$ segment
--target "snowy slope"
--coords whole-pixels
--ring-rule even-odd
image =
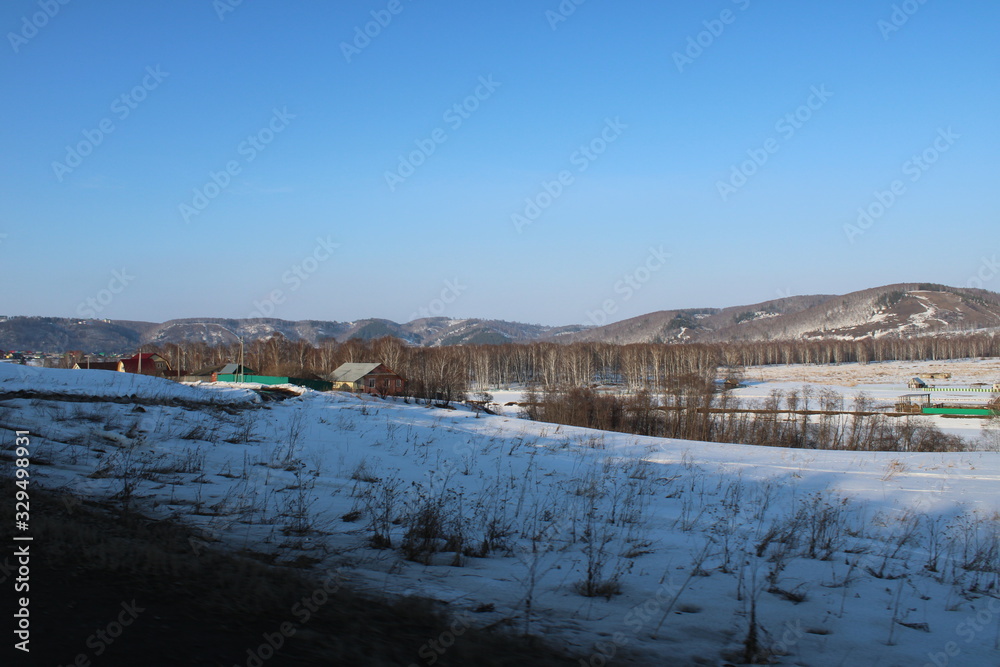
[[[438,598],[479,624],[503,622],[565,643],[595,664],[628,651],[636,664],[726,664],[735,661],[747,635],[753,599],[762,645],[777,665],[934,665],[931,655],[962,665],[998,665],[1000,456],[994,453],[914,454],[803,451],[634,437],[335,393],[309,393],[277,403],[251,403],[247,389],[172,386],[148,377],[109,380],[98,373],[0,368],[0,395],[25,386],[47,394],[128,392],[147,402],[141,413],[128,404],[11,398],[0,399],[0,426],[33,431],[35,483],[68,486],[87,496],[110,497],[133,485],[133,502],[155,516],[179,516],[204,529],[206,540],[277,553],[287,563],[306,555],[321,568],[342,567],[361,588]],[[149,400],[172,391],[204,406],[200,409]],[[602,596],[581,596],[588,573]],[[440,525],[425,520],[436,507]]]
[[[140,396],[147,400],[167,400],[220,403],[260,403],[260,397],[248,389],[214,387],[208,390],[159,378],[110,371],[47,369],[3,362],[0,366],[0,394],[20,392],[51,393],[66,396],[118,397]]]
[[[792,296],[746,306],[659,311],[570,334],[560,339],[565,342],[586,341],[601,341],[621,344],[673,340],[696,342],[761,341],[808,339],[858,340],[868,337],[919,335],[935,332],[995,331],[1000,323],[1000,299],[996,293],[980,290],[914,283],[888,285],[837,296],[829,295]]]

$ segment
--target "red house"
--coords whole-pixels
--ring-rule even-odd
[[[142,353],[121,361],[123,365],[124,372],[164,377],[173,374],[166,359],[155,353]]]

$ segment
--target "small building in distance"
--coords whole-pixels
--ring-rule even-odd
[[[173,370],[165,358],[155,353],[145,353],[124,359],[95,361],[88,359],[82,359],[73,365],[71,369],[80,370],[101,370],[132,373],[160,377],[177,378],[186,375],[186,371]]]
[[[217,381],[219,375],[227,375],[238,376],[242,375],[247,376],[255,375],[256,371],[245,366],[235,363],[224,364],[206,367],[193,372],[191,376],[207,381]]]
[[[895,403],[894,409],[897,413],[906,414],[921,414],[923,409],[930,406],[931,395],[928,393],[920,394],[908,394],[900,396]]]
[[[249,383],[267,385],[281,385],[285,384],[299,386],[319,391],[330,391],[333,387],[332,383],[321,379],[286,376],[242,375],[217,373],[213,375],[217,382],[238,383]]]
[[[918,377],[913,377],[908,384],[909,389],[922,389],[927,388],[927,384],[923,380]]]
[[[304,387],[319,391],[328,391],[332,389],[332,383],[315,377],[266,376],[256,374],[255,370],[236,363],[221,364],[200,369],[189,376],[184,377],[182,381],[189,382],[193,381],[235,383],[248,383],[266,385],[282,385],[286,384]]]
[[[382,395],[398,395],[403,393],[405,389],[405,380],[383,364],[373,363],[344,363],[328,376],[335,389]]]
[[[72,369],[79,370],[102,370],[120,372],[124,372],[124,366],[122,360],[110,361],[99,361],[81,360],[73,365]]]
[[[163,377],[174,375],[166,359],[155,353],[143,353],[134,355],[133,357],[121,360],[123,366],[124,372]]]
[[[722,385],[725,390],[729,390],[741,388],[746,387],[738,377],[729,376],[722,381]]]

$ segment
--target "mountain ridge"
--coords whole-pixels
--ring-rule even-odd
[[[951,287],[930,283],[899,283],[838,295],[807,295],[783,297],[753,304],[720,308],[694,308],[657,311],[597,327],[584,325],[552,326],[476,318],[427,317],[400,323],[378,317],[352,321],[210,318],[181,318],[158,323],[144,321],[15,316],[0,320],[0,349],[57,352],[79,350],[88,353],[121,353],[133,351],[140,344],[200,342],[210,345],[233,343],[240,336],[253,341],[276,334],[314,344],[330,339],[340,341],[394,336],[411,344],[423,346],[493,344],[529,341],[635,343],[666,342],[696,342],[711,343],[772,340],[858,339],[867,337],[924,335],[1000,328],[1000,294],[980,289]]]
[[[567,341],[598,341],[621,343],[656,342],[723,342],[802,339],[857,339],[867,337],[921,335],[946,332],[993,329],[1000,326],[1000,294],[973,288],[957,288],[931,283],[898,283],[839,295],[814,295],[785,297],[755,304],[717,309],[680,309],[654,312],[566,336]]]

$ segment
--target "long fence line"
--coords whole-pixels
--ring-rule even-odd
[[[888,417],[907,417],[931,414],[943,414],[951,416],[986,417],[996,413],[986,408],[957,407],[949,408],[927,408],[933,410],[937,410],[941,412],[903,412],[887,408],[883,410],[801,410],[753,408],[703,407],[692,408],[685,406],[660,406],[656,409],[667,411],[683,411],[688,410],[703,414],[746,414],[779,416],[777,415],[826,416],[844,415],[858,417],[881,415]]]
[[[925,391],[929,392],[938,391],[967,392],[994,393],[1000,393],[995,391],[992,387],[947,387],[929,386],[918,388],[914,391]]]

